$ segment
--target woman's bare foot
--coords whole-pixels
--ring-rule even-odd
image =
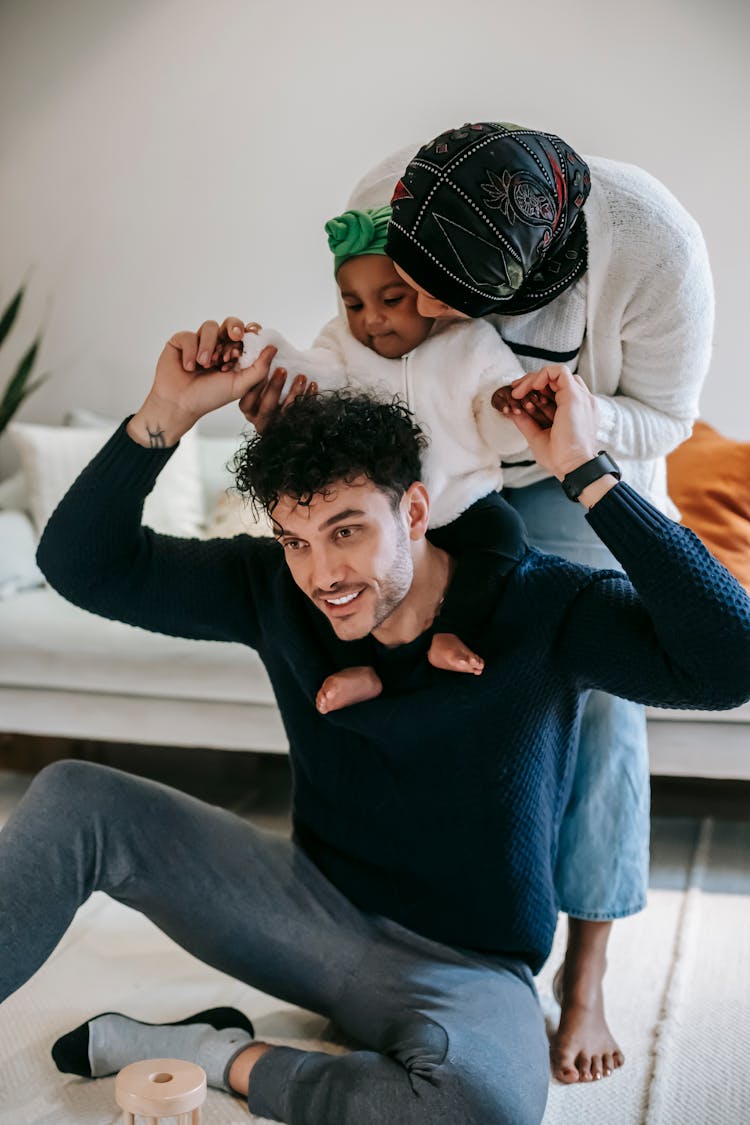
[[[375,698],[382,692],[382,683],[373,668],[368,666],[355,666],[336,673],[326,678],[316,697],[316,708],[322,715],[333,711]]]
[[[565,961],[556,974],[553,989],[561,1007],[559,1027],[551,1042],[550,1055],[553,1074],[556,1080],[566,1084],[591,1081],[607,1077],[624,1064],[625,1059],[607,1024],[604,1013],[603,978],[606,967],[606,947],[612,922],[594,922],[569,918],[568,946]]]
[[[435,667],[443,670],[460,672],[480,675],[484,668],[484,660],[471,651],[454,633],[434,633],[428,653],[428,660]]]

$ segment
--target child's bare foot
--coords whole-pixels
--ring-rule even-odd
[[[566,960],[556,974],[553,989],[561,1007],[560,1026],[551,1041],[550,1054],[553,1073],[557,1081],[567,1084],[597,1080],[610,1075],[624,1064],[625,1059],[609,1028],[604,1014],[603,979],[606,962],[604,955],[610,924],[569,919],[570,935]]]
[[[444,670],[480,675],[484,668],[484,660],[471,651],[454,633],[435,633],[428,652],[428,660],[435,667]]]
[[[373,668],[368,666],[355,666],[336,673],[326,678],[316,697],[316,708],[322,715],[361,702],[376,698],[382,691],[382,683]]]

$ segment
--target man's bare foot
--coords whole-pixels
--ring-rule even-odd
[[[558,1029],[551,1041],[550,1054],[553,1075],[557,1081],[567,1084],[592,1081],[607,1077],[624,1064],[625,1059],[607,1024],[604,1013],[603,978],[606,967],[606,946],[611,926],[610,922],[592,922],[570,918],[568,947],[565,961],[555,976],[553,990],[561,1006],[561,1015]]]
[[[428,660],[434,667],[444,670],[480,675],[484,668],[484,660],[471,651],[454,633],[435,633],[432,639],[428,654]]]
[[[322,715],[333,711],[375,698],[382,692],[382,683],[373,668],[368,666],[355,666],[336,673],[326,678],[316,697],[316,708]]]

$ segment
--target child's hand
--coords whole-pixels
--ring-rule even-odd
[[[206,321],[197,332],[186,331],[175,333],[167,343],[158,362],[153,386],[150,395],[175,411],[191,418],[193,422],[205,414],[233,401],[239,401],[253,387],[264,384],[271,368],[276,349],[272,347],[265,348],[250,367],[240,371],[235,370],[237,343],[236,336],[244,334],[244,326],[235,318],[229,318],[220,326],[214,321]]]
[[[532,454],[539,465],[561,480],[566,474],[594,457],[597,449],[598,413],[596,398],[580,376],[572,373],[565,365],[550,365],[538,371],[529,373],[513,384],[512,395],[513,405],[502,408],[526,439]],[[535,405],[532,409],[524,405],[535,390],[546,399],[551,391],[555,400],[551,423],[548,418],[549,407]],[[535,417],[538,412],[543,416],[542,422]]]
[[[549,428],[552,423],[556,408],[553,388],[548,385],[542,390],[533,390],[520,399],[513,396],[513,390],[520,380],[513,383],[499,388],[493,393],[492,400],[493,407],[505,415],[524,412],[543,428]]]
[[[183,349],[183,366],[186,371],[215,369],[225,372],[231,368],[242,352],[242,338],[246,331],[250,330],[254,325],[245,326],[243,321],[236,317],[227,317],[220,326],[216,321],[205,321],[189,341],[189,346]],[[181,334],[186,337],[192,334]]]
[[[205,321],[196,334],[196,345],[195,354],[185,354],[184,359],[193,361],[198,368],[214,368],[223,372],[228,371],[234,367],[244,350],[243,337],[248,334],[258,335],[262,330],[262,326],[256,322],[244,323],[241,319],[228,316],[220,326],[214,321]],[[241,367],[250,367],[251,363],[244,363]],[[258,359],[256,354],[252,360]]]
[[[276,348],[268,345],[257,357],[252,365],[238,372],[234,368],[245,325],[237,318],[228,318],[220,325],[215,321],[205,321],[197,332],[185,331],[175,333],[166,344],[159,358],[152,387],[142,407],[129,421],[127,431],[134,440],[145,446],[165,448],[174,445],[202,416],[233,401],[239,401],[254,387],[265,382],[271,369]]]
[[[308,382],[304,375],[297,375],[292,384],[283,404],[280,404],[280,398],[286,381],[287,373],[285,368],[277,368],[268,378],[249,390],[239,401],[239,407],[246,419],[255,427],[256,431],[262,434],[278,412],[286,410],[289,405],[299,397],[317,393],[318,387],[315,381]]]

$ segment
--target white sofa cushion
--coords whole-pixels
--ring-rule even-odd
[[[204,435],[198,430],[198,456],[205,501],[204,506],[209,519],[214,509],[218,496],[222,495],[234,485],[234,479],[229,466],[242,441],[241,434],[226,436]]]
[[[25,475],[22,469],[18,469],[13,475],[0,482],[0,510],[13,510],[26,511],[28,498]]]
[[[7,686],[121,694],[130,696],[178,698],[275,705],[272,689],[259,656],[243,645],[167,637],[101,618],[71,605],[49,588],[25,592],[0,604],[0,683]]]
[[[115,427],[104,429],[87,427],[51,426],[28,423],[14,423],[8,429],[19,452],[28,490],[28,508],[38,532],[42,532],[51,514],[71,484],[108,439]],[[191,431],[183,437],[178,448],[162,472],[145,504],[143,521],[155,530],[168,534],[184,536],[196,536],[200,534],[204,518],[202,485],[200,480],[196,440],[196,435]]]
[[[227,538],[242,534],[254,536],[264,536],[273,534],[270,522],[264,515],[256,519],[252,506],[234,487],[234,478],[229,467],[243,439],[241,435],[226,437],[203,436],[199,434],[198,443],[198,453],[204,490],[205,509],[207,514],[204,536],[208,538]]]
[[[36,538],[33,527],[24,512],[12,511],[0,511],[0,600],[6,599],[23,590],[44,585],[44,578],[36,564],[35,558]]]
[[[256,517],[252,504],[237,492],[224,492],[219,493],[212,518],[206,529],[205,538],[231,538],[243,533],[255,537],[266,537],[273,536],[273,528],[270,520],[261,510]]]

